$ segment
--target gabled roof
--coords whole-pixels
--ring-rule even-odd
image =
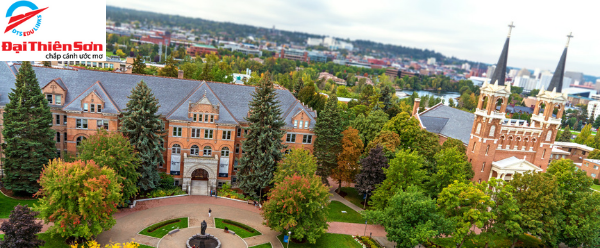
[[[59,87],[60,87],[65,91],[69,90],[68,89],[63,82],[62,79],[58,78],[55,79],[49,82],[42,87],[42,89],[49,85],[50,83],[55,82],[56,82]]]
[[[79,94],[75,99],[64,106],[62,110],[69,111],[81,111],[81,101],[85,98],[91,94],[95,94],[104,101],[104,105],[102,111],[104,113],[118,114],[120,111],[118,107],[114,103],[110,97],[105,91],[100,81],[98,81],[92,85],[87,89]]]
[[[309,128],[312,129],[314,128],[316,121],[316,119],[311,115],[309,110],[301,103],[297,100],[292,106],[289,111],[285,112],[284,115],[284,120],[286,124],[286,127],[291,128],[293,127],[292,119],[294,117],[302,112],[306,113],[310,120],[309,124]]]
[[[468,144],[470,137],[471,131],[475,118],[474,114],[454,108],[439,103],[431,108],[423,112],[418,114],[422,124],[425,128],[427,130],[434,133],[440,134],[444,136],[461,140],[464,144]]]
[[[222,107],[223,105],[218,98],[209,87],[206,83],[202,83],[199,87],[194,90],[190,95],[181,102],[179,106],[175,108],[172,112],[167,115],[166,120],[173,120],[192,121],[192,119],[188,116],[190,104],[194,103],[205,104],[209,104],[215,106],[219,106],[219,119],[214,123],[227,124],[239,124],[236,120],[226,109]]]
[[[504,170],[511,170],[516,172],[521,173],[528,171],[541,171],[543,170],[532,163],[527,161],[523,159],[519,159],[514,156],[498,161],[492,163],[492,166],[499,169]]]

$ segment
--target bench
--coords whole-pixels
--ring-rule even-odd
[[[181,230],[179,229],[175,229],[170,231],[169,230],[168,235],[171,235]]]
[[[235,231],[229,230],[229,234],[230,233],[233,235],[235,235]]]

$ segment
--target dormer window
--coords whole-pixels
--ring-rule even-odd
[[[214,115],[210,115],[210,123],[214,123]]]
[[[88,103],[84,103],[83,106],[83,110],[84,112],[88,112]]]
[[[97,112],[100,113],[102,112],[102,105],[98,104],[97,107]]]
[[[95,110],[95,104],[90,104],[90,112],[92,112],[92,114]]]
[[[196,122],[197,120],[197,114],[193,114],[193,122]]]
[[[305,123],[304,128],[307,129],[309,124],[309,121],[305,121]]]
[[[204,122],[207,123],[208,121],[209,116],[208,115],[204,115]]]
[[[294,120],[294,128],[297,128],[298,124],[298,121],[296,120]]]
[[[303,123],[302,119],[299,123],[300,123],[299,126],[299,128],[302,128],[303,124]]]
[[[53,95],[52,94],[48,94],[46,95],[48,103],[51,104],[53,103]]]
[[[56,95],[55,98],[55,104],[57,105],[61,105],[62,103],[61,99],[61,95]]]

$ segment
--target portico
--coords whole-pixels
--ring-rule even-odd
[[[507,181],[511,180],[514,175],[518,173],[522,174],[528,171],[540,172],[544,171],[542,169],[536,166],[532,163],[524,159],[519,159],[513,156],[499,161],[493,162],[490,175],[488,180],[493,177]]]
[[[182,189],[185,191],[190,190],[192,195],[209,195],[211,190],[216,189],[217,183],[218,160],[218,155],[214,155],[214,157],[194,156],[188,156],[184,152],[183,180]]]

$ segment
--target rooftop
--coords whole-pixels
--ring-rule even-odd
[[[461,140],[465,144],[469,144],[470,134],[475,118],[474,114],[454,108],[439,103],[431,108],[418,114],[422,124],[425,128],[427,130],[434,133],[440,134],[444,136]]]

